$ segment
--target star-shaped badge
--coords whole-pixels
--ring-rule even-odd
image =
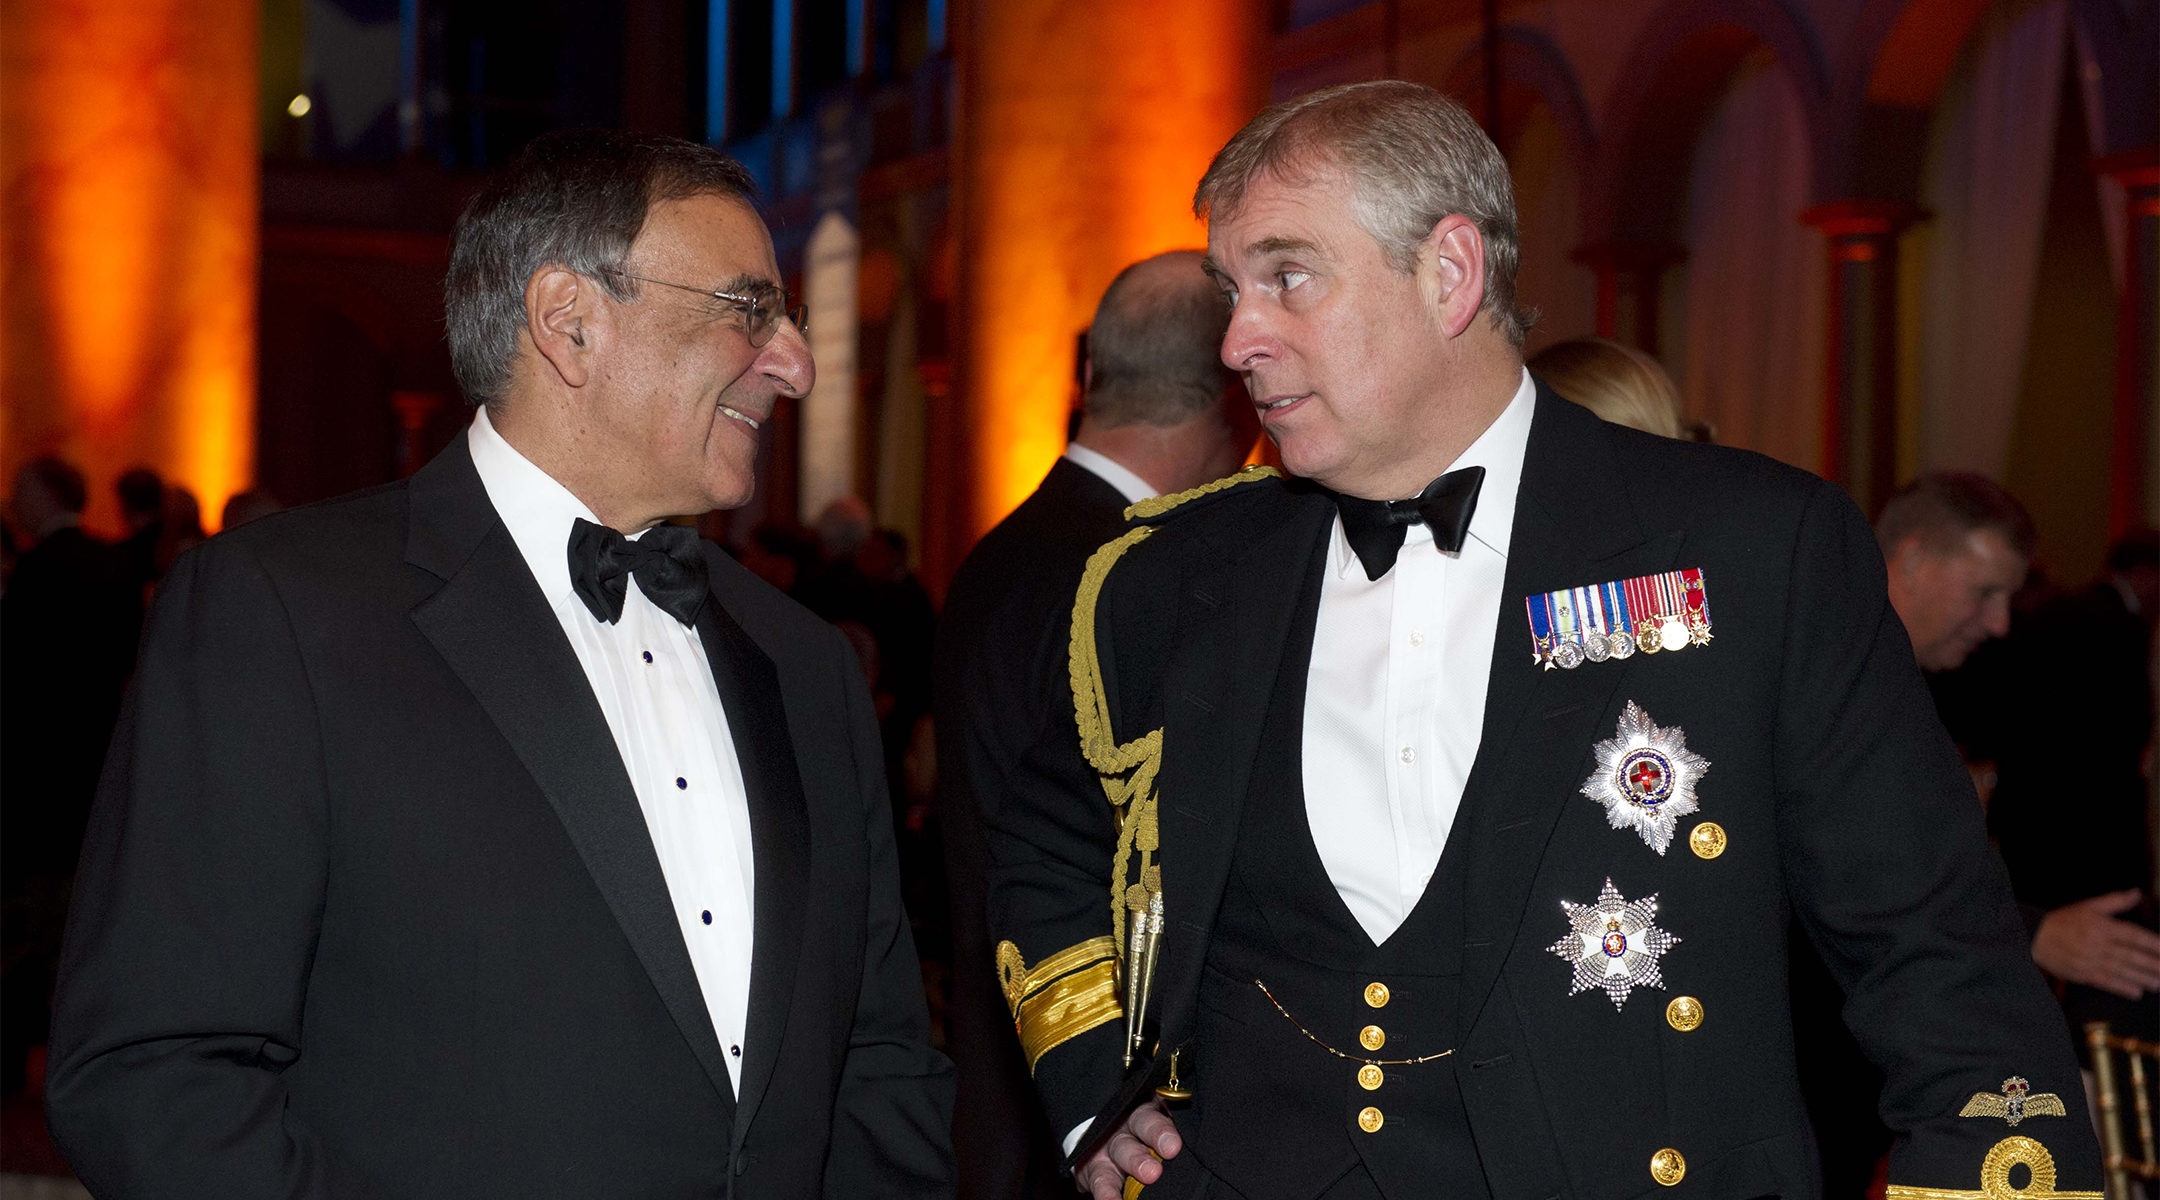
[[[1547,949],[1574,966],[1570,995],[1602,987],[1619,1011],[1635,986],[1663,988],[1658,958],[1681,940],[1653,924],[1658,910],[1656,894],[1631,902],[1624,899],[1608,877],[1594,905],[1579,905],[1563,899],[1562,906],[1571,926],[1570,932]]]
[[[1660,727],[1632,700],[1621,715],[1616,736],[1596,744],[1597,765],[1579,791],[1605,808],[1612,829],[1635,829],[1646,844],[1662,857],[1671,843],[1678,817],[1699,811],[1695,787],[1711,765],[1706,759],[1686,749],[1684,732],[1678,727]]]

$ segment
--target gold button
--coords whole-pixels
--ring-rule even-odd
[[[1390,992],[1385,984],[1377,982],[1373,982],[1368,985],[1364,991],[1364,998],[1368,1006],[1376,1009],[1384,1007],[1389,1002]]]
[[[1727,835],[1721,826],[1713,821],[1704,821],[1695,826],[1689,837],[1689,845],[1695,855],[1706,860],[1715,859],[1725,851],[1728,843]]]
[[[1369,1091],[1376,1090],[1381,1087],[1384,1081],[1384,1074],[1379,1066],[1371,1064],[1363,1065],[1357,1074],[1357,1078],[1361,1087]]]
[[[1368,1133],[1374,1133],[1380,1130],[1384,1123],[1384,1117],[1381,1111],[1375,1107],[1368,1106],[1360,1111],[1358,1115],[1358,1123],[1361,1129]]]
[[[1686,1162],[1683,1155],[1675,1149],[1665,1148],[1655,1153],[1650,1161],[1650,1172],[1655,1182],[1663,1186],[1673,1186],[1681,1182],[1686,1172]]]
[[[1695,997],[1683,995],[1675,998],[1666,1006],[1666,1018],[1670,1026],[1679,1032],[1690,1032],[1700,1026],[1704,1018],[1704,1007]]]
[[[1378,1051],[1383,1047],[1386,1041],[1385,1031],[1375,1025],[1368,1025],[1362,1029],[1359,1035],[1360,1044],[1369,1051]]]

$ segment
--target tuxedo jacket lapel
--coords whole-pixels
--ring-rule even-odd
[[[1306,578],[1294,568],[1310,569],[1326,545],[1335,510],[1325,496],[1294,483],[1284,506],[1269,506],[1202,554],[1185,575],[1175,656],[1165,672],[1161,707],[1165,728],[1160,818],[1167,929],[1157,972],[1162,1014],[1172,1023],[1162,1029],[1162,1045],[1175,1046],[1188,1038],[1205,950],[1205,937],[1225,885],[1263,724]],[[1120,730],[1120,737],[1135,737],[1144,730]]]
[[[796,762],[776,667],[714,596],[710,596],[696,623],[711,664],[746,788],[755,864],[753,952],[740,1092],[735,1127],[738,1139],[748,1129],[773,1075],[785,1029],[802,938],[804,893],[810,871],[810,832],[806,799]]]
[[[406,561],[445,580],[441,588],[414,609],[411,618],[479,702],[547,798],[690,1048],[724,1100],[734,1093],[643,814],[608,725],[574,652],[505,526],[497,518],[461,441],[413,476]]]
[[[1575,670],[1543,669],[1534,662],[1525,607],[1526,596],[1670,569],[1682,536],[1649,532],[1634,510],[1604,425],[1587,411],[1559,398],[1541,383],[1518,494],[1480,745],[1457,818],[1457,834],[1468,838],[1462,1029],[1473,1024],[1517,938],[1531,885],[1555,825],[1568,803],[1588,803],[1577,795],[1596,742],[1612,732],[1599,727],[1615,693],[1639,660],[1587,664]],[[1598,880],[1589,880],[1584,895],[1594,896]]]

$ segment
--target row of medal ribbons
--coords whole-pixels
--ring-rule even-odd
[[[1561,589],[1526,598],[1535,663],[1546,668],[1574,669],[1584,663],[1629,658],[1639,650],[1648,653],[1705,645],[1711,640],[1711,624],[1702,569],[1690,568],[1600,584]]]

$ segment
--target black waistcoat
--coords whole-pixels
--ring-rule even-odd
[[[1458,1044],[1456,995],[1461,966],[1463,873],[1461,839],[1451,836],[1425,892],[1402,926],[1375,947],[1330,881],[1310,831],[1302,775],[1302,713],[1326,547],[1323,542],[1311,566],[1266,718],[1224,895],[1210,935],[1201,986],[1196,1051],[1201,1082],[1193,1110],[1179,1119],[1196,1163],[1247,1197],[1316,1197],[1360,1171],[1378,1193],[1393,1200],[1426,1197],[1474,1200],[1487,1194],[1456,1080],[1457,1056],[1401,1066],[1390,1062],[1440,1053]],[[1360,1079],[1362,1060],[1380,1060],[1378,1087]],[[1360,1044],[1368,1027],[1385,1036],[1378,1050]],[[1370,1108],[1378,1113],[1377,1129],[1364,1129],[1359,1116]]]

